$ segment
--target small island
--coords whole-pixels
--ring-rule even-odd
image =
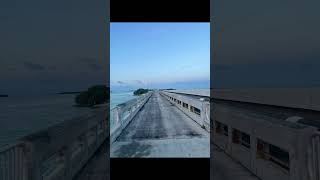
[[[80,94],[82,92],[80,91],[69,91],[71,92],[67,91],[68,92],[60,92],[56,94]]]
[[[95,105],[106,103],[110,98],[110,88],[104,85],[95,85],[91,87],[86,91],[81,92],[75,97],[75,101],[78,106],[83,107],[92,107]]]
[[[133,95],[138,96],[146,93],[152,90],[140,88],[136,90],[133,92]]]
[[[0,94],[0,97],[8,97],[8,95],[6,94]]]

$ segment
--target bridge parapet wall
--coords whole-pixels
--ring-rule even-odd
[[[205,100],[207,98],[203,98],[199,95],[198,98],[192,97],[188,97],[188,95],[183,95],[171,92],[163,91],[160,92],[161,96],[162,95],[192,119],[210,133],[210,102]]]
[[[95,114],[88,114],[87,116],[65,121],[56,125],[24,137],[19,142],[0,148],[0,180],[68,180],[73,178],[93,155],[95,152],[108,137],[108,124],[106,116],[107,110],[109,108],[102,108]]]
[[[135,99],[133,99],[117,106],[111,110],[110,119],[110,144],[112,144],[118,137],[126,126],[130,123],[133,118],[137,113],[145,104],[149,99],[153,93],[154,92],[149,92]]]
[[[320,176],[320,167],[319,163],[320,151],[320,140],[317,128],[288,121],[285,119],[277,118],[253,111],[246,111],[245,108],[238,108],[224,104],[214,103],[213,114],[213,124],[212,135],[213,143],[220,147],[229,155],[248,169],[254,174],[263,180],[318,180]]]

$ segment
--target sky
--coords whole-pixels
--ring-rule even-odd
[[[211,87],[218,88],[290,88],[319,87],[320,83],[319,66],[320,68],[320,11],[316,8],[320,6],[320,1],[316,0],[307,0],[302,2],[297,0],[287,0],[279,1],[275,0],[261,1],[241,0],[243,1],[232,0],[228,1],[215,1],[213,13],[214,12],[217,30],[213,36],[217,39],[212,44],[212,52],[216,51],[215,58],[212,58],[212,76]]]
[[[210,80],[210,23],[111,23],[110,28],[110,77],[111,89],[133,89],[138,87],[147,88],[175,88],[179,89],[200,88],[209,88]]]
[[[106,11],[106,1],[93,1],[89,0],[67,1],[63,0],[47,1],[32,0],[28,1],[20,0],[2,0],[0,6],[0,94],[18,95],[19,94],[40,94],[55,93],[63,91],[79,91],[87,89],[90,86],[96,84],[109,84],[109,74],[107,71],[108,65],[106,48],[107,50]]]
[[[211,36],[216,40],[211,42],[211,52],[216,51],[215,55],[209,52],[210,45],[209,24],[192,23],[188,24],[179,23],[169,24],[147,24],[137,23],[136,27],[132,24],[122,24],[116,23],[111,25],[111,85],[126,87],[132,84],[136,87],[145,84],[155,87],[171,87],[187,88],[207,86],[211,69],[211,87],[222,88],[273,87],[311,87],[320,86],[319,68],[320,64],[320,22],[319,0],[307,0],[302,3],[298,0],[270,1],[231,0],[227,1],[216,1],[214,5],[214,12],[217,32]],[[72,1],[58,0],[52,1],[26,0],[0,0],[0,94],[8,94],[53,93],[63,91],[76,91],[85,89],[94,84],[109,83],[107,44],[108,40],[106,18],[106,1],[96,1],[84,0]],[[217,56],[213,60],[209,69],[209,56]]]

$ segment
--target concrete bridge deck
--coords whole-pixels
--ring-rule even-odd
[[[179,109],[173,105],[156,90],[151,96],[144,106],[136,115],[128,125],[122,132],[115,142],[111,146],[111,157],[210,157],[210,142],[209,133],[193,120]]]

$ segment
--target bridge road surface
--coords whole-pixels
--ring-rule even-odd
[[[107,143],[109,143],[109,137],[99,148],[86,164],[80,171],[73,179],[74,180],[109,180],[110,178],[110,167],[108,163],[107,162],[109,154],[109,148]]]
[[[136,115],[129,124],[123,131],[115,142],[111,146],[110,153],[111,157],[210,157],[210,134],[194,121],[175,106],[170,103],[166,98],[160,95],[158,91],[155,91],[143,107]]]

